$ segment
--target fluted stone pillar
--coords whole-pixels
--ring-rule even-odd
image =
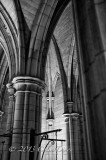
[[[85,82],[85,86],[86,102],[86,106],[88,122],[88,127],[90,138],[90,147],[91,155],[89,156],[91,160],[106,160],[106,1],[104,0],[80,0],[82,1],[77,0],[73,0],[75,12],[77,14],[75,15],[76,21],[76,26],[77,40],[79,41],[78,46],[80,50],[79,49],[79,54],[83,63],[83,74]]]
[[[15,89],[13,88],[13,84],[12,83],[8,83],[7,86],[9,94],[9,101],[8,114],[6,128],[6,134],[11,133],[12,133],[13,126],[14,116],[14,111],[15,97],[14,98]],[[3,149],[3,154],[2,159],[5,160],[9,160],[10,158],[10,153],[9,149],[11,146],[11,139],[12,141],[11,137],[7,137],[6,136],[5,141]]]
[[[41,132],[41,111],[42,93],[42,87],[43,89],[45,85],[44,82],[36,78],[30,77],[15,77],[12,82],[14,87],[16,90],[15,97],[16,99],[15,104],[14,123],[13,128],[12,145],[18,149],[20,149],[21,146],[26,147],[31,145],[30,138],[30,133],[32,129],[37,133]],[[39,139],[40,141],[40,136],[36,136],[34,141],[35,149],[34,153],[28,152],[29,151],[24,152],[18,151],[11,152],[11,155],[10,160],[30,160],[34,158],[36,159],[36,155],[38,147]]]

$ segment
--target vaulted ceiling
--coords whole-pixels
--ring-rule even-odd
[[[51,73],[52,81],[53,83],[55,80],[55,78],[57,74],[61,74],[61,71],[59,70],[64,70],[65,73],[68,79],[68,83],[70,83],[71,69],[72,64],[73,62],[73,58],[74,60],[76,59],[75,50],[75,42],[74,29],[73,18],[71,1],[70,1],[64,10],[60,17],[53,33],[53,35],[50,43],[48,52],[50,56]],[[7,12],[11,18],[18,32],[19,24],[19,23],[23,23],[25,35],[26,39],[28,39],[30,35],[30,32],[32,32],[34,26],[33,23],[34,21],[36,25],[36,22],[43,20],[45,24],[46,18],[52,15],[52,13],[49,13],[51,8],[55,7],[56,3],[57,1],[51,1],[55,4],[51,4],[49,0],[5,0],[1,0],[2,5]],[[46,75],[48,74],[47,67],[46,68]],[[26,40],[27,41],[26,45],[30,42]],[[43,11],[44,15],[40,13],[42,13]],[[76,63],[75,65],[75,70],[76,68]],[[49,78],[47,77],[46,77],[47,79]]]
[[[48,57],[49,57],[47,60],[49,59],[50,66],[49,66],[51,71],[52,87],[54,90],[54,86],[56,77],[61,76],[61,71],[59,71],[64,69],[66,76],[68,80],[69,85],[70,87],[71,71],[72,61],[73,63],[74,59],[77,59],[75,49],[75,42],[74,27],[73,20],[72,7],[71,2],[70,2],[65,9],[60,18],[57,24],[52,37],[48,53]],[[46,71],[46,77],[48,74],[48,66],[47,64]],[[74,61],[75,69],[75,71],[77,66],[76,65]],[[78,74],[78,73],[79,72],[75,73]],[[47,76],[46,78],[48,79]],[[48,83],[47,81],[46,83]]]

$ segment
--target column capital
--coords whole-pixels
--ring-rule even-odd
[[[68,113],[63,113],[63,115],[62,115],[64,119],[64,120],[67,124],[69,121],[70,115],[72,114]]]
[[[38,78],[26,76],[17,76],[19,77],[15,77],[12,81],[12,83],[14,87],[17,91],[21,89],[24,90],[34,90],[34,88],[38,87],[40,89],[45,89],[46,85],[44,81],[43,81]]]
[[[71,115],[72,118],[74,119],[78,119],[80,116],[80,114],[76,112],[72,112]]]

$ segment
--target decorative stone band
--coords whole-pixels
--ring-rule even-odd
[[[51,97],[51,99],[53,102],[55,98],[53,97]],[[45,97],[47,98],[47,101],[49,101],[49,97]]]
[[[83,118],[83,116],[81,114],[74,112],[70,113],[64,113],[63,116],[65,120],[65,122],[68,122],[70,117],[74,119]]]
[[[77,119],[80,117],[80,114],[75,112],[73,112],[70,114],[72,118]]]
[[[73,107],[73,102],[69,101],[67,103],[67,112],[64,113],[63,116],[65,120],[65,122],[69,122],[68,121],[70,117],[74,119],[78,119],[78,118],[82,117],[82,115],[76,112],[74,112],[72,111]]]
[[[19,92],[22,93],[31,93],[36,94],[40,96],[41,96],[43,95],[39,93],[34,91],[17,91],[19,94]],[[17,93],[13,94],[16,95],[16,94]]]
[[[12,82],[14,87],[17,91],[21,89],[19,88],[23,88],[23,91],[26,86],[28,90],[31,86],[32,92],[34,88],[32,87],[37,87],[41,89],[45,89],[46,85],[45,82],[37,78],[32,77],[28,77],[18,76],[20,77],[15,77]]]

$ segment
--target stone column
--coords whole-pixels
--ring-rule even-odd
[[[71,147],[70,142],[70,124],[69,120],[70,118],[70,114],[68,113],[66,114],[64,114],[65,123],[66,127],[66,147],[65,151],[67,155],[67,160],[70,160],[71,158],[71,152],[70,145]]]
[[[82,127],[80,123],[83,121],[80,122],[80,118],[82,117],[79,113],[75,112],[72,111],[73,106],[73,102],[67,102],[67,107],[69,112],[68,113],[64,113],[65,120],[66,124],[67,142],[67,159],[70,160],[70,159],[73,160],[77,160],[82,159],[82,148],[81,143],[82,145],[82,139],[83,137],[81,135],[81,129]]]
[[[12,82],[14,87],[16,90],[15,96],[16,96],[15,106],[14,121],[13,129],[12,142],[12,146],[16,147],[18,149],[22,149],[22,147],[20,146],[26,147],[31,145],[30,138],[30,133],[32,129],[36,131],[34,132],[37,133],[41,132],[41,113],[42,91],[42,87],[43,89],[45,85],[44,82],[36,78],[30,77],[15,77]],[[36,136],[34,141],[35,149],[35,151],[34,152],[30,152],[26,151],[26,152],[17,151],[11,152],[11,155],[10,160],[30,160],[34,158],[36,159],[36,155],[38,147],[39,139],[40,141],[40,136]]]
[[[51,103],[49,103],[50,99],[51,98],[47,97],[47,106],[48,104],[47,108],[48,106],[47,119],[47,131],[50,131],[54,129],[54,97],[52,93],[51,99]],[[53,158],[54,160],[54,154],[53,149],[54,151],[53,147],[54,149],[54,144],[52,147],[51,142],[49,146],[48,144],[48,148],[50,149],[47,149],[51,151],[48,152],[48,159],[52,160]],[[48,135],[49,137],[47,138],[54,139],[54,133],[49,133]]]
[[[86,99],[86,115],[88,123],[89,137],[90,147],[89,147],[91,152],[89,157],[91,157],[90,160],[106,160],[106,1],[104,0],[73,0],[74,5],[76,30],[79,53],[79,54],[81,58],[81,63],[83,67],[83,71],[82,75],[84,80],[84,83],[83,83],[85,91]]]
[[[71,118],[71,114],[73,106],[73,102],[67,102],[67,112],[63,114],[64,116],[65,121],[66,125],[66,144],[67,156],[67,160],[71,160],[69,159],[73,160],[73,146],[71,145],[73,145],[72,141],[73,143],[72,130],[72,124],[70,118]]]
[[[72,144],[72,160],[77,160],[82,159],[82,151],[81,153],[82,149],[80,143],[82,141],[81,137],[82,139],[80,132],[81,127],[80,129],[81,125],[80,127],[80,114],[76,112],[74,113],[73,111],[71,114],[70,120],[71,124],[70,122],[71,128],[72,141],[71,146]]]
[[[79,118],[78,122],[79,124],[79,139],[80,137],[79,141],[79,145],[80,155],[80,159],[85,160],[87,160],[88,159],[87,154],[86,141],[85,128],[85,123],[84,125],[85,121],[84,116],[83,115],[79,115],[78,119]]]
[[[8,83],[7,86],[9,94],[9,101],[8,114],[6,128],[6,134],[9,134],[7,133],[11,134],[12,132],[13,127],[14,115],[14,111],[15,97],[14,98],[15,89],[13,87],[12,83]],[[7,137],[6,136],[5,141],[3,149],[3,157],[2,155],[3,160],[9,160],[10,158],[10,153],[9,148],[11,147],[11,143],[12,139],[9,135],[9,137]]]

